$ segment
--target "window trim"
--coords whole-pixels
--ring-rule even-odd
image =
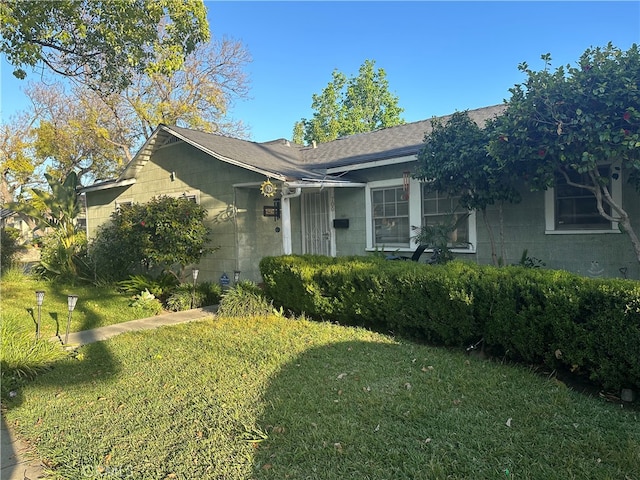
[[[589,229],[556,229],[555,222],[555,206],[556,204],[555,187],[549,187],[544,193],[545,227],[545,235],[571,235],[600,234],[621,233],[617,222],[611,222],[611,228]],[[611,194],[615,202],[622,205],[622,175],[618,175],[618,178],[611,178]],[[616,163],[612,163],[613,167],[620,166]]]
[[[464,254],[465,253],[477,253],[477,225],[476,210],[469,211],[468,224],[469,246],[466,248],[450,248],[451,252]],[[422,217],[424,217],[424,213],[422,210],[422,202],[421,204],[421,223],[422,221]],[[420,191],[421,200],[422,200],[423,190],[422,187]]]
[[[371,191],[377,189],[382,188],[403,187],[403,177],[398,177],[391,179],[368,182],[365,187],[365,220],[366,242],[366,251],[376,251],[380,249],[380,246],[376,247],[374,240]],[[423,216],[422,207],[422,182],[414,178],[410,178],[409,191],[409,226],[421,225]],[[471,211],[468,219],[469,225],[469,238],[470,244],[469,248],[465,249],[456,248],[451,250],[453,253],[474,254],[477,252],[477,245],[476,210]],[[402,247],[393,246],[387,247],[385,245],[384,251],[413,252],[418,246],[413,239],[413,232],[410,232],[410,238],[409,245]],[[432,248],[426,251],[432,251]]]

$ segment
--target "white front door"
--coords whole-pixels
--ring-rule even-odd
[[[334,230],[331,223],[334,216],[333,209],[333,189],[325,189],[315,192],[302,193],[302,215],[303,253],[331,256],[335,256],[335,239]]]

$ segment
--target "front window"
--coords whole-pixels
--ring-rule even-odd
[[[459,196],[450,196],[437,192],[428,191],[425,187],[423,191],[423,203],[422,208],[423,216],[422,225],[429,227],[439,227],[450,230],[448,233],[449,239],[449,246],[453,248],[469,248],[471,243],[470,239],[469,216],[469,212],[459,212]]]
[[[555,230],[594,230],[611,228],[611,222],[600,215],[597,209],[597,200],[592,192],[584,188],[569,185],[564,175],[558,174],[556,178],[555,195]],[[570,170],[569,177],[573,183],[590,185],[591,181],[586,173],[582,174]],[[601,167],[600,172],[601,176],[608,177],[608,167]],[[610,214],[610,206],[603,203],[603,207],[606,213]]]
[[[372,209],[373,213],[372,217],[374,236],[374,244],[377,246],[408,246],[410,241],[409,210],[409,202],[405,191],[402,186],[394,187],[374,189],[371,191]]]

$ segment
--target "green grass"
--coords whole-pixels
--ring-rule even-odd
[[[120,293],[114,287],[97,287],[90,285],[81,285],[71,286],[37,279],[30,276],[13,274],[3,275],[0,281],[0,296],[2,303],[2,316],[10,315],[35,336],[38,313],[35,290],[45,290],[45,296],[40,315],[41,321],[41,337],[46,338],[65,333],[68,319],[67,295],[76,293],[79,297],[71,318],[70,331],[73,332],[91,329],[153,315],[153,313],[140,308],[130,307],[132,299]]]
[[[7,405],[6,416],[36,448],[58,478],[210,479],[375,479],[638,479],[640,470],[640,421],[637,410],[575,393],[557,381],[539,377],[526,369],[477,360],[456,352],[403,342],[364,330],[302,320],[292,320],[275,316],[242,319],[221,317],[162,329],[121,335],[109,341],[88,345],[29,383]]]

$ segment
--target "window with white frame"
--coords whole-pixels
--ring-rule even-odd
[[[555,187],[547,190],[545,194],[546,233],[585,233],[617,231],[617,224],[606,219],[598,212],[596,197],[592,192],[584,188],[570,185],[564,175],[557,173]],[[620,179],[610,176],[611,165],[603,165],[598,168],[601,176],[610,180],[610,190],[613,198],[616,202],[621,202],[621,190]],[[591,183],[587,173],[581,174],[572,170],[569,174],[569,179],[572,183],[588,185]],[[603,202],[603,208],[607,214],[611,213],[610,206]]]
[[[371,189],[372,222],[372,226],[374,234],[374,246],[409,246],[410,238],[409,205],[408,197],[402,185],[379,188],[375,188]]]
[[[434,226],[440,224],[455,225],[456,227],[450,234],[450,247],[456,249],[470,249],[472,246],[470,214],[465,211],[463,213],[458,205],[459,200],[459,196],[450,196],[437,192],[429,191],[423,187],[422,204],[422,226]]]

